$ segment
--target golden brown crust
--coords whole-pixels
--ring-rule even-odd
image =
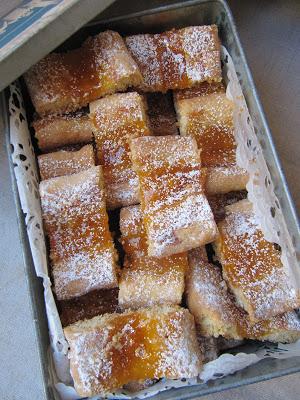
[[[249,317],[252,322],[267,319],[273,316],[299,307],[299,294],[288,269],[282,265],[279,252],[272,243],[266,241],[252,210],[252,205],[247,199],[226,207],[227,213],[225,219],[218,224],[219,235],[214,245],[216,254],[222,265],[224,279],[228,282],[229,287],[235,295],[240,305],[249,313]]]
[[[52,273],[56,295],[59,300],[64,300],[83,295],[93,290],[117,287],[116,254],[108,225],[108,218],[105,205],[101,167],[93,167],[85,171],[65,177],[65,176],[50,179],[40,182],[40,192],[45,230],[50,242],[50,256],[52,263]]]
[[[41,115],[67,112],[76,110],[85,106],[90,102],[105,95],[124,90],[130,86],[139,84],[142,79],[139,69],[126,48],[124,41],[117,32],[105,31],[93,37],[88,38],[83,44],[81,48],[64,53],[54,53],[50,54],[33,66],[25,74],[25,80],[33,103],[37,113]]]
[[[150,134],[148,119],[146,113],[146,109],[144,99],[137,92],[121,93],[111,95],[90,104],[90,117],[93,124],[96,146],[98,163],[102,165],[107,195],[106,201],[108,209],[112,209],[139,203],[138,181],[137,177],[132,168],[129,150],[129,142],[131,138],[148,135]]]
[[[104,395],[117,389],[130,382],[148,379],[170,378],[170,379],[195,377],[199,374],[201,367],[201,362],[195,329],[194,320],[188,310],[173,306],[166,306],[127,312],[122,314],[110,314],[77,323],[64,329],[70,348],[70,358],[71,372],[77,393],[82,396]]]
[[[143,83],[138,86],[141,90],[148,92],[165,92],[170,89],[182,89],[189,88],[200,82],[207,81],[221,81],[220,48],[217,25],[210,25],[208,26],[196,26],[164,32],[159,34],[145,34],[130,36],[126,37],[126,44],[139,67],[143,77]]]
[[[87,114],[82,113],[78,113],[74,114],[68,114],[60,116],[49,116],[34,121],[32,125],[33,125],[35,132],[35,136],[38,141],[38,145],[41,151],[46,152],[68,145],[83,144],[89,143],[93,141],[92,125]]]
[[[163,257],[186,251],[192,248],[211,242],[217,233],[216,227],[211,210],[203,191],[199,152],[195,141],[191,137],[168,136],[161,137],[148,137],[133,139],[131,143],[131,154],[133,162],[133,166],[139,177],[142,213],[148,240],[148,256]]]
[[[92,145],[87,145],[76,151],[69,151],[61,150],[56,152],[45,154],[38,156],[39,172],[40,172],[41,180],[44,180],[61,176],[67,175],[71,175],[90,168],[95,166],[94,150]]]

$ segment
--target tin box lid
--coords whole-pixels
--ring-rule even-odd
[[[5,0],[0,2],[0,91],[4,89],[7,85],[17,78],[31,66],[55,48],[76,31],[115,1],[113,0]]]

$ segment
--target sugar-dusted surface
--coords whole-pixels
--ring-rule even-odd
[[[58,260],[53,263],[52,270],[52,274],[54,282],[56,295],[60,299],[67,299],[77,297],[98,289],[111,288],[117,286],[116,272],[113,266],[115,262],[115,255],[111,249],[103,250],[102,246],[93,245],[92,248],[86,249],[88,250],[79,251],[75,254]]]
[[[92,290],[117,286],[116,267],[116,256],[110,232],[108,226],[108,219],[105,206],[101,167],[93,167],[85,171],[66,177],[65,176],[42,181],[40,185],[40,190],[44,224],[50,243],[50,256],[52,263],[52,271],[57,299],[66,299],[82,295]]]
[[[235,308],[234,298],[229,293],[225,282],[218,267],[202,259],[199,249],[195,249],[189,252],[189,264],[190,268],[187,277],[186,287],[187,295],[187,302],[189,310],[193,314],[202,335],[207,336],[213,336],[217,337],[221,335],[228,338],[240,339],[236,325],[236,319],[239,310]]]
[[[64,327],[72,324],[80,320],[89,319],[99,315],[116,312],[118,307],[118,291],[117,287],[112,289],[96,290],[88,293],[80,297],[68,300],[58,301],[57,304],[62,324]]]
[[[236,165],[236,144],[234,132],[233,115],[234,105],[232,101],[227,98],[224,87],[222,83],[211,83],[205,82],[190,89],[174,91],[174,98],[179,123],[180,134],[194,137],[201,152],[201,160],[203,167],[207,167],[206,191],[211,194],[218,193],[225,193],[234,190],[240,190],[244,189],[248,180],[248,176],[246,171]]]
[[[245,169],[240,167],[236,164],[231,166],[217,167],[211,167],[205,168],[205,173],[206,177],[205,184],[205,191],[207,195],[224,194],[234,191],[244,191],[249,180],[249,175]]]
[[[148,107],[148,112],[150,127],[151,131],[154,136],[177,135],[179,132],[177,126],[177,122],[176,115],[171,94],[169,92],[164,94],[162,93],[148,93],[146,96]]]
[[[110,314],[87,321],[80,322],[65,329],[65,333],[70,346],[70,353],[71,371],[77,392],[83,396],[90,396],[110,392],[132,381],[148,379],[171,378],[185,378],[194,377],[199,374],[201,366],[200,356],[196,337],[194,320],[187,310],[173,306],[166,306],[129,312],[122,314]]]
[[[235,157],[236,146],[233,127],[233,102],[226,97],[225,88],[220,84],[209,84],[205,83],[193,89],[175,93],[174,98],[179,121],[179,126],[181,135],[189,135],[195,138],[198,146],[201,150],[201,157],[202,165],[206,167],[227,166],[232,166],[235,162]]]
[[[34,121],[32,125],[33,125],[35,132],[35,136],[38,142],[38,145],[41,151],[46,152],[68,145],[91,143],[93,139],[92,125],[88,117],[88,115],[82,112],[78,112],[73,114],[67,114],[59,116],[51,115]]]
[[[25,73],[25,80],[32,100],[36,110],[40,115],[73,111],[87,105],[91,101],[101,97],[140,83],[142,79],[139,69],[127,50],[123,40],[117,32],[105,31],[94,37],[88,38],[83,44],[81,48],[64,53],[51,53],[32,67]]]
[[[251,205],[247,200],[243,200],[228,207],[225,219],[218,224],[220,234],[215,244],[216,253],[218,258],[222,265],[224,277],[228,283],[230,288],[236,296],[238,301],[249,314],[250,320],[255,321],[265,319],[292,309],[299,307],[299,296],[293,282],[292,276],[288,275],[289,271],[284,268],[280,259],[280,252],[273,243],[266,241],[255,217],[251,209]]]
[[[218,337],[220,335],[230,339],[241,339],[245,338],[259,340],[264,340],[290,342],[296,341],[300,336],[300,323],[299,319],[294,311],[275,316],[267,320],[260,321],[254,324],[250,320],[248,314],[242,309],[238,307],[232,294],[228,289],[225,281],[223,280],[220,268],[204,261],[199,253],[198,248],[189,253],[190,272],[187,278],[187,298],[188,306],[191,312],[195,317],[196,322],[202,335]]]
[[[131,141],[131,148],[133,165],[139,177],[141,196],[141,208],[148,241],[148,255],[161,257],[189,250],[212,241],[216,234],[216,227],[211,210],[203,191],[199,152],[197,148],[195,140],[190,137],[168,136],[152,137],[138,138]]]
[[[121,209],[120,220],[120,227],[122,235],[121,242],[126,253],[125,258],[124,267],[121,271],[119,283],[119,303],[122,308],[135,308],[152,306],[156,304],[180,304],[184,288],[184,282],[185,274],[188,268],[187,254],[185,253],[162,258],[149,257],[147,254],[147,240],[142,217],[140,206],[133,206]]]
[[[45,154],[38,156],[39,171],[42,180],[58,177],[58,176],[71,175],[90,168],[95,165],[95,160],[93,146],[91,145],[87,145],[76,151],[69,151],[61,150],[56,152]]]
[[[200,82],[207,81],[221,81],[220,52],[220,45],[218,37],[217,25],[211,25],[209,26],[197,26],[174,30],[152,35],[148,34],[129,36],[126,39],[126,43],[129,50],[140,68],[144,81],[139,87],[146,92],[165,92],[169,89],[183,89],[191,87]]]
[[[138,194],[138,180],[136,174],[133,170],[129,151],[129,143],[130,139],[142,136],[150,135],[148,119],[146,113],[146,105],[142,96],[134,92],[115,94],[96,101],[90,104],[90,116],[93,124],[97,153],[97,162],[102,165],[104,178],[107,191],[107,206],[111,209],[138,203],[139,199]]]

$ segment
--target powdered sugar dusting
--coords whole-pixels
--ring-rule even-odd
[[[266,319],[272,316],[297,307],[298,306],[297,293],[295,287],[286,273],[280,260],[280,252],[276,250],[273,244],[265,240],[256,220],[254,215],[250,212],[230,212],[226,217],[224,221],[219,224],[220,237],[217,247],[217,252],[223,267],[224,276],[240,302],[253,320]]]
[[[129,152],[129,142],[131,138],[148,135],[150,134],[143,98],[135,92],[116,94],[97,101],[90,104],[90,116],[94,126],[94,131],[97,150],[98,163],[103,166],[104,177],[107,190],[107,202],[108,208],[115,208],[137,203],[138,201],[138,181],[135,172],[133,171]]]
[[[40,174],[42,180],[58,177],[58,176],[69,175],[91,168],[93,166],[95,166],[94,153],[92,145],[87,145],[76,151],[67,151],[63,150],[38,156],[38,161]]]
[[[194,140],[190,137],[163,136],[165,137],[150,137],[134,139],[131,143],[132,158],[134,167],[139,177],[141,192],[141,204],[148,241],[148,255],[162,257],[188,250],[213,240],[216,234],[216,228],[212,213],[202,188],[199,153]]]
[[[219,43],[217,27],[214,25],[208,26],[189,27],[181,30],[183,38],[183,48],[186,60],[186,70],[189,81],[197,82],[217,80],[221,80],[220,49],[220,43]]]
[[[126,253],[124,267],[121,272],[119,284],[120,289],[119,294],[119,303],[122,308],[131,308],[148,307],[157,304],[180,304],[184,288],[184,281],[185,273],[188,269],[187,254],[185,253],[171,256],[160,259],[147,256],[147,239],[143,223],[142,214],[139,206],[131,206],[121,211],[120,218],[120,226],[122,235],[121,242]]]
[[[183,135],[189,135],[195,138],[198,146],[201,150],[201,162],[204,167],[231,167],[236,165],[236,144],[234,135],[233,118],[233,111],[234,107],[233,102],[226,97],[224,85],[209,84],[205,82],[189,90],[177,91],[174,96],[179,122],[180,133]]]
[[[217,336],[222,335],[228,338],[239,339],[247,338],[252,339],[277,341],[280,338],[285,341],[293,341],[300,336],[300,322],[295,312],[290,312],[278,315],[268,320],[261,321],[254,324],[250,321],[248,314],[242,309],[237,306],[234,296],[228,291],[227,286],[221,275],[221,270],[217,267],[202,260],[197,250],[193,250],[189,255],[190,267],[191,268],[187,283],[188,293],[188,304],[191,311],[195,316],[197,323],[202,334],[210,336]]]
[[[58,113],[73,111],[87,105],[91,101],[119,90],[123,90],[132,85],[140,83],[141,76],[137,66],[128,52],[121,36],[117,32],[105,31],[92,38],[88,38],[81,48],[64,53],[53,53],[47,56],[31,68],[24,76],[33,102],[37,112],[41,114]]]
[[[102,251],[95,247],[86,251],[78,252],[72,256],[60,260],[54,263],[52,270],[52,272],[56,294],[61,299],[67,299],[71,297],[75,297],[80,296],[93,290],[114,287],[116,286],[117,279],[115,270],[111,268],[114,263],[114,255],[110,249]]]
[[[120,387],[133,380],[146,379],[158,379],[162,377],[176,378],[197,376],[200,370],[200,360],[193,320],[187,310],[166,306],[162,308],[143,309],[118,315],[114,314],[98,317],[86,322],[82,322],[65,329],[65,332],[71,348],[70,356],[72,373],[78,393],[84,396],[89,396],[97,394],[101,395]]]
[[[175,30],[152,35],[148,34],[130,36],[126,38],[126,43],[133,57],[136,61],[143,75],[144,81],[140,88],[145,91],[160,91],[165,92],[169,89],[182,89],[190,87],[196,84],[207,80],[212,81],[221,81],[220,53],[220,47],[216,25],[211,26],[192,27]]]
[[[155,244],[155,253],[159,256],[163,254],[167,251],[168,246],[175,246],[180,243],[181,238],[180,231],[190,230],[190,234],[195,234],[199,237],[197,237],[185,246],[188,248],[196,247],[196,243],[203,244],[212,241],[216,233],[215,224],[211,210],[206,198],[203,194],[196,195],[190,196],[178,204],[171,207],[167,207],[158,211],[153,215],[151,217],[147,227],[148,241]]]
[[[36,120],[32,124],[35,130],[35,136],[38,141],[39,148],[44,152],[48,152],[67,145],[91,143],[93,139],[92,130],[92,126],[87,115],[81,111],[74,114],[67,114],[59,116],[52,115]]]
[[[101,186],[101,172],[100,167],[93,167],[86,171],[66,177],[55,178],[41,182],[40,189],[44,223],[46,231],[50,241],[50,256],[53,263],[53,272],[55,284],[55,288],[58,298],[67,298],[86,293],[94,288],[116,286],[115,255],[112,240],[108,227],[108,219],[105,208],[103,188]]]
[[[226,283],[222,278],[219,268],[202,260],[197,253],[197,250],[192,250],[189,255],[190,273],[187,284],[188,292],[188,301],[191,293],[197,296],[198,306],[197,315],[201,315],[209,318],[211,313],[216,312],[220,321],[223,321],[223,324],[235,324],[236,318],[236,314],[234,311],[234,304],[233,297],[229,295]],[[196,322],[201,325],[201,319],[197,319],[196,315]],[[211,331],[207,334],[214,336]],[[224,335],[226,327],[224,326],[223,336]],[[207,309],[209,310],[207,315],[205,315]],[[219,335],[216,328],[217,336]],[[212,319],[210,324],[213,324]]]
[[[140,35],[130,36],[125,39],[128,48],[139,67],[143,77],[144,83],[140,86],[147,88],[154,88],[153,91],[157,91],[160,86],[162,81],[161,70],[161,66],[158,60],[158,52],[157,45],[155,41],[156,35],[144,34],[146,35]]]

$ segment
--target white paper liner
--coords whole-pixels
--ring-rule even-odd
[[[52,292],[48,270],[45,239],[42,227],[41,209],[38,188],[39,182],[35,155],[33,149],[24,106],[18,82],[14,82],[10,87],[9,109],[10,113],[10,141],[12,145],[12,157],[22,210],[23,210],[36,274],[43,279],[45,300],[49,329],[51,347],[49,351],[49,371],[52,382],[56,389],[56,399],[71,400],[80,398],[72,385],[67,355],[68,345],[65,338]],[[237,146],[237,164],[248,170],[250,178],[247,187],[249,200],[253,203],[254,211],[261,225],[262,230],[267,240],[278,243],[282,250],[282,261],[292,280],[300,288],[300,270],[297,264],[296,254],[281,211],[279,203],[274,193],[273,186],[267,166],[263,156],[261,147],[255,134],[253,124],[235,71],[233,62],[226,49],[222,47],[223,74],[227,85],[227,96],[235,102],[236,108],[234,117]],[[199,384],[231,374],[259,361],[265,357],[284,358],[300,356],[300,340],[296,343],[287,345],[279,344],[253,344],[250,353],[224,354],[217,359],[206,364],[199,377],[187,380],[169,380],[163,379],[153,386],[130,396],[122,390],[108,396],[108,398],[143,398],[152,396],[159,392],[172,388]],[[92,399],[101,399],[97,396]]]

